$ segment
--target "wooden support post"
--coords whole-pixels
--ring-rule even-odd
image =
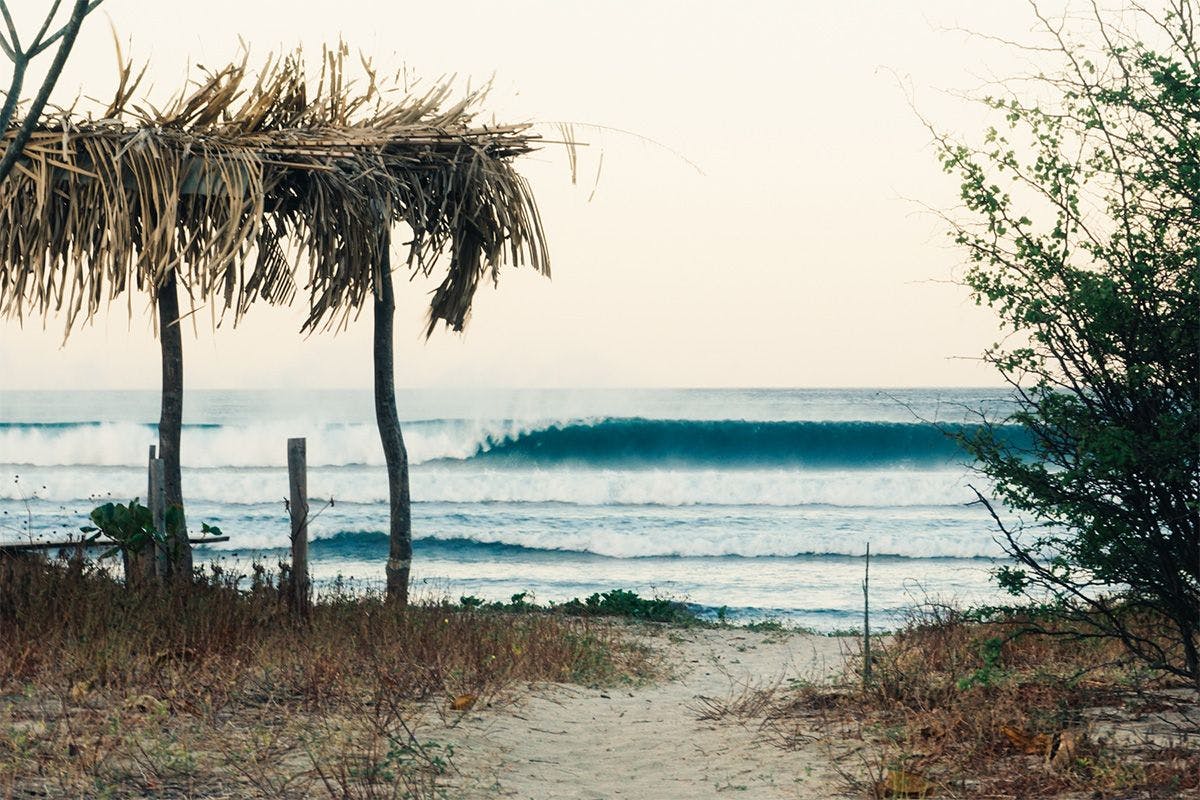
[[[152,523],[156,533],[154,547],[148,548],[154,576],[161,580],[170,573],[170,558],[165,542],[166,522],[166,502],[165,467],[163,459],[155,458],[150,461],[150,489],[149,508],[151,512]]]
[[[394,383],[393,321],[395,306],[389,251],[388,225],[382,225],[384,239],[381,249],[383,259],[380,272],[381,277],[374,298],[374,393],[376,417],[387,468],[390,510],[389,521],[389,556],[385,567],[387,600],[402,607],[407,605],[412,553],[411,503],[407,453],[399,421]]]
[[[289,603],[294,611],[305,616],[309,608],[310,592],[307,560],[308,536],[307,526],[309,509],[307,497],[306,458],[306,438],[289,438],[287,442],[287,456],[290,496],[292,578],[291,595]]]
[[[161,408],[159,425],[158,457],[164,461],[165,509],[171,509],[171,527],[168,552],[170,559],[167,575],[186,583],[192,580],[192,554],[188,538],[182,491],[181,468],[181,435],[184,394],[183,385],[183,363],[177,280],[175,270],[170,270],[157,288],[157,300],[162,372]]]

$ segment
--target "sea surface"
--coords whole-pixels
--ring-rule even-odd
[[[863,553],[870,544],[872,624],[895,624],[914,603],[947,602],[965,605],[999,598],[989,576],[1002,558],[991,523],[967,484],[987,490],[952,440],[930,423],[965,424],[1006,404],[1004,392],[991,389],[742,390],[399,390],[398,402],[411,463],[415,593],[429,597],[505,599],[524,591],[545,603],[618,588],[685,599],[707,614],[745,620],[775,618],[825,631],[861,625]],[[370,391],[191,391],[186,394],[182,451],[185,501],[193,533],[204,522],[219,526],[231,541],[198,549],[198,561],[219,560],[243,570],[256,558],[271,563],[288,556],[286,438],[307,436],[312,521],[311,568],[319,590],[340,576],[352,586],[381,587],[387,550],[387,486]],[[159,396],[154,392],[0,392],[0,541],[24,541],[76,535],[94,504],[145,496],[147,446],[155,443]]]

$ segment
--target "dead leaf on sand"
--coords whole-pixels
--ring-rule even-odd
[[[919,774],[899,769],[889,769],[884,779],[877,783],[878,795],[884,797],[907,798],[924,798],[933,796],[934,790],[934,785]]]
[[[450,704],[452,710],[459,711],[465,711],[471,709],[477,701],[477,695],[469,693],[464,693],[453,698]]]
[[[1035,755],[1048,754],[1052,743],[1052,737],[1044,733],[1030,734],[1009,726],[1001,726],[1000,731],[1016,749],[1026,754]]]
[[[1084,730],[1068,729],[1052,735],[1044,733],[1032,734],[1007,726],[1001,726],[1000,731],[1016,749],[1025,754],[1043,756],[1045,764],[1052,770],[1059,771],[1070,767],[1075,760],[1085,735]]]

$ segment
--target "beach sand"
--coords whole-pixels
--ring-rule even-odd
[[[705,698],[722,701],[743,695],[746,689],[785,685],[793,679],[824,680],[841,672],[848,640],[814,635],[729,629],[667,629],[630,634],[661,654],[668,676],[645,685],[589,688],[556,684],[524,686],[507,700],[446,718],[441,725],[423,728],[420,737],[454,745],[453,795],[468,798],[639,798],[661,800],[731,797],[754,799],[842,797],[844,788],[831,768],[827,751],[816,742],[793,749],[781,749],[759,727],[761,720],[704,719]]]

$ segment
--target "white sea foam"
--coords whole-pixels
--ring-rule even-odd
[[[594,506],[619,505],[762,505],[783,507],[817,505],[862,506],[933,506],[959,504],[973,499],[962,470],[861,470],[839,471],[780,470],[652,469],[639,470],[555,468],[551,469],[521,468],[492,469],[462,465],[427,464],[414,466],[411,473],[412,495],[417,501],[479,503],[493,502],[560,503]],[[0,485],[0,499],[17,501],[34,495],[46,502],[72,502],[108,496],[124,499],[145,495],[145,470],[139,467],[28,467],[20,470],[20,482],[9,480]],[[283,469],[184,469],[185,496],[187,500],[246,504],[278,499],[286,494],[286,476]],[[311,496],[357,503],[379,503],[387,501],[387,485],[382,467],[312,468],[308,479]]]
[[[861,556],[868,542],[874,555],[913,558],[999,558],[1004,554],[983,525],[947,538],[947,532],[868,528],[852,532],[823,530],[722,532],[717,530],[687,535],[653,535],[647,532],[617,531],[603,527],[601,520],[596,525],[574,530],[535,530],[516,528],[497,528],[468,531],[442,527],[426,536],[421,529],[436,526],[437,519],[415,524],[419,549],[421,540],[464,541],[481,544],[514,546],[535,550],[586,553],[615,558],[680,557],[717,557],[732,556],[749,558],[824,555]],[[230,541],[212,546],[219,550],[285,549],[289,544],[286,522],[279,522],[272,531],[259,527],[234,533]],[[314,531],[314,541],[332,536],[328,523]],[[321,558],[338,557],[337,550],[322,553]]]
[[[807,530],[801,531],[759,531],[733,532],[714,530],[671,536],[650,536],[643,532],[622,532],[600,527],[588,530],[556,531],[538,531],[497,529],[475,531],[468,539],[479,543],[510,545],[533,549],[583,552],[616,558],[667,557],[789,557],[807,554],[861,556],[869,542],[874,555],[919,558],[959,558],[1000,557],[1004,553],[981,524],[967,535],[947,537],[945,531],[863,529],[854,531]]]
[[[874,552],[912,557],[974,557],[999,555],[987,518],[963,505],[971,497],[963,474],[952,470],[855,472],[542,470],[534,469],[485,470],[436,464],[413,468],[414,532],[419,537],[521,546],[533,549],[589,552],[614,557],[671,556],[790,556],[803,553],[858,555],[870,541]],[[225,547],[234,549],[286,547],[289,527],[282,500],[287,479],[283,470],[186,470],[185,479],[190,518],[220,525],[233,537]],[[45,468],[37,473],[44,483],[6,483],[0,489],[8,529],[19,532],[28,496],[34,529],[75,530],[92,506],[108,497],[81,498],[78,493],[100,486],[120,501],[141,494],[145,479],[141,468]],[[315,469],[308,478],[315,517],[309,529],[316,540],[348,532],[347,547],[387,530],[386,480],[381,469],[355,467]],[[334,498],[330,508],[321,498]]]
[[[436,540],[447,553],[460,553],[469,560],[488,560],[487,554],[465,552],[469,544],[514,546],[531,550],[594,554],[613,558],[738,556],[747,558],[816,555],[860,556],[869,542],[874,553],[912,558],[965,558],[1001,556],[986,516],[955,507],[896,509],[818,507],[785,509],[758,507],[565,507],[560,505],[498,504],[472,509],[464,504],[420,503],[413,509],[414,536],[419,540]],[[318,558],[344,559],[382,550],[387,528],[386,505],[336,505],[330,508],[314,504],[310,532]],[[219,504],[191,503],[190,518],[218,524],[231,540],[213,545],[220,550],[286,549],[289,543],[289,519],[280,502],[233,509]],[[65,514],[54,508],[36,507],[34,525],[39,531],[57,526],[67,532],[82,521],[83,513]]]

